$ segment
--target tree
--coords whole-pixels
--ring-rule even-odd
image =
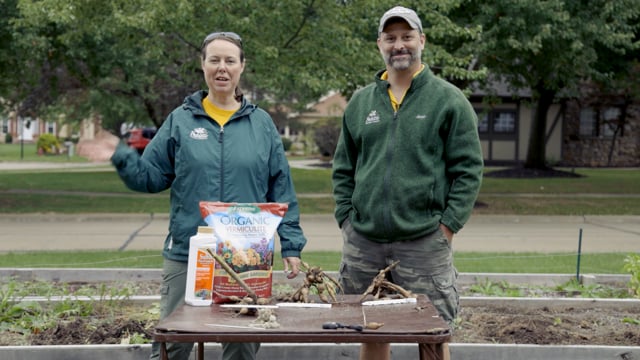
[[[371,81],[374,72],[382,66],[375,44],[378,18],[390,6],[382,0],[325,1],[317,0],[221,0],[202,6],[187,0],[81,0],[9,0],[1,4],[13,4],[12,11],[6,13],[10,18],[2,20],[0,34],[10,35],[13,67],[25,70],[31,77],[27,81],[9,71],[0,91],[5,94],[12,84],[24,83],[25,92],[14,97],[31,111],[40,114],[53,111],[63,111],[66,118],[79,120],[95,114],[100,116],[104,126],[117,130],[122,122],[161,124],[168,113],[190,93],[205,86],[200,67],[200,44],[205,35],[213,31],[235,31],[243,37],[247,63],[241,86],[255,102],[272,113],[276,121],[287,122],[291,113],[305,109],[306,105],[332,90],[339,90],[346,94]],[[430,39],[428,59],[444,76],[460,80],[481,78],[483,72],[469,71],[470,53],[462,45],[477,36],[477,29],[460,27],[446,19],[445,13],[456,8],[461,0],[439,0],[425,4],[414,0],[415,8],[429,25],[426,30]]]
[[[32,66],[36,62],[33,57],[29,58],[24,56],[28,53],[20,45],[21,34],[12,31],[12,23],[18,16],[19,12],[17,4],[19,0],[4,0],[0,2],[0,10],[3,15],[0,19],[0,75],[0,101],[4,111],[18,111],[19,116],[22,111],[19,106],[30,91],[38,82],[38,77],[41,68]]]
[[[39,2],[18,0],[19,14],[13,22],[13,33],[19,34],[23,57],[31,60],[35,68],[45,75],[40,85],[32,88],[30,93],[23,102],[33,111],[43,112],[50,105],[59,103],[58,109],[65,109],[65,114],[69,119],[75,112],[78,120],[93,114],[99,114],[106,126],[118,130],[121,122],[152,122],[159,126],[168,110],[175,107],[182,98],[168,100],[169,96],[183,89],[184,85],[194,83],[189,77],[192,69],[181,68],[180,56],[167,56],[166,50],[178,47],[177,41],[170,43],[159,29],[164,23],[158,19],[170,22],[182,8],[168,9],[169,2],[117,1],[104,2],[95,0],[77,1],[44,0]],[[180,55],[187,45],[174,52]]]
[[[535,108],[526,160],[524,166],[528,168],[545,168],[545,135],[548,110],[558,95],[574,93],[582,81],[597,78],[602,79],[607,77],[596,65],[603,48],[619,56],[640,46],[634,34],[638,29],[640,10],[640,0],[621,0],[617,1],[599,0],[586,1],[570,0],[495,0],[480,3],[468,0],[457,14],[471,23],[480,24],[484,30],[481,39],[477,44],[478,57],[481,64],[485,65],[491,73],[502,77],[514,89],[531,89]]]

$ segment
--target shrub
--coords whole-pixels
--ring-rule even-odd
[[[10,144],[12,143],[13,139],[12,135],[10,134],[12,133],[6,133],[5,136],[5,143]]]
[[[282,137],[282,141],[283,145],[285,151],[289,151],[292,145],[292,140],[288,138]]]
[[[327,157],[333,157],[337,144],[341,129],[340,123],[339,119],[330,119],[319,123],[314,127],[313,138],[318,148],[321,155]]]
[[[635,297],[640,298],[640,254],[629,254],[624,260],[624,270],[631,274],[631,278],[629,284],[629,290]]]
[[[39,154],[57,154],[59,149],[61,148],[60,142],[56,136],[52,134],[43,134],[38,137],[37,143],[37,150]]]

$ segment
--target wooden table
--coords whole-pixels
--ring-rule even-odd
[[[262,342],[319,343],[418,343],[420,360],[438,360],[443,358],[443,344],[449,341],[451,333],[445,322],[437,315],[437,311],[424,295],[418,296],[417,303],[367,306],[360,305],[360,295],[343,295],[329,308],[308,308],[280,307],[274,310],[280,327],[273,329],[263,329],[252,325],[256,318],[252,316],[235,316],[236,309],[222,307],[218,304],[205,307],[182,306],[175,311],[156,326],[153,339],[161,344],[161,359],[167,359],[166,342],[191,342],[198,343],[197,358],[202,360],[204,355],[203,342]],[[369,322],[385,323],[380,329],[359,331],[351,329],[322,329],[324,322],[336,322],[347,325],[363,325],[365,320]]]

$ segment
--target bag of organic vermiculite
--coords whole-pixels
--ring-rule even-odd
[[[259,297],[270,297],[272,289],[272,273],[275,237],[275,233],[288,208],[288,204],[278,203],[229,203],[200,201],[200,207],[201,213],[206,223],[213,228],[216,239],[216,252]],[[218,303],[225,303],[230,295],[244,297],[248,293],[216,262],[214,271],[213,294],[213,302]]]

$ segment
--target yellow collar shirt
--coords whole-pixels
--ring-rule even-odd
[[[237,110],[227,110],[223,109],[213,104],[206,96],[202,101],[202,105],[206,113],[215,121],[221,126],[224,126],[236,111]]]
[[[394,111],[398,111],[400,105],[401,105],[405,95],[406,95],[406,89],[402,96],[402,98],[398,101],[394,95],[389,86],[388,91],[388,92],[391,102]],[[426,65],[422,64],[419,70],[414,73],[413,75],[414,79],[418,74],[424,70],[425,66]],[[383,80],[388,80],[388,74],[386,70],[381,76],[382,81]]]

